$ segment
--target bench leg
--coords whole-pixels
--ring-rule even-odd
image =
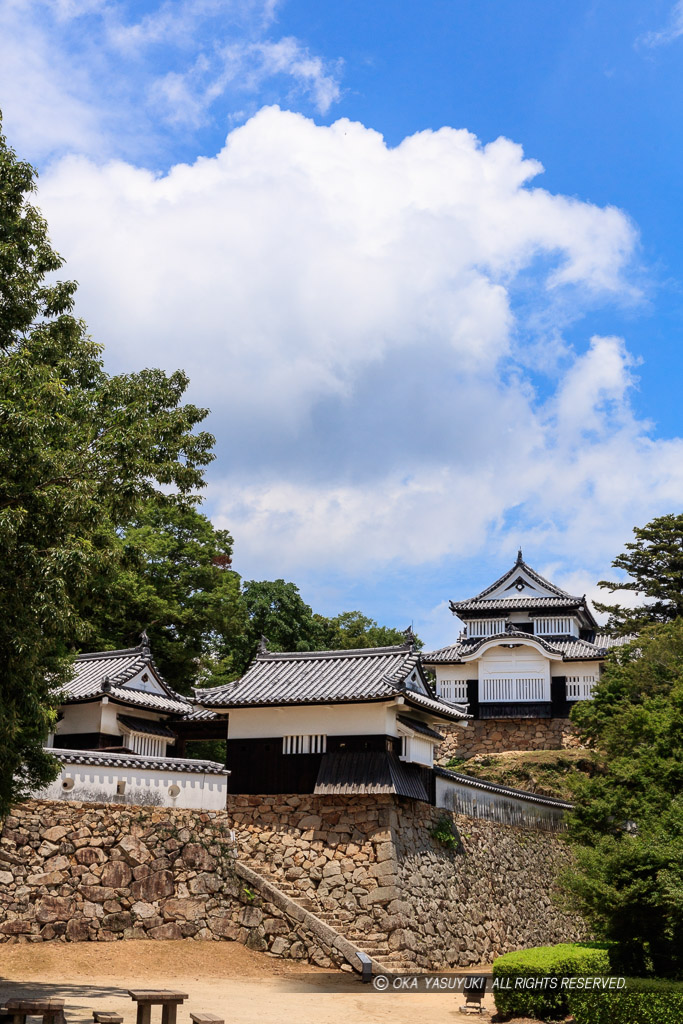
[[[177,1010],[177,1004],[164,1004],[162,1010],[162,1024],[176,1024]]]
[[[137,1014],[137,1024],[151,1024],[151,1004],[147,1003],[138,1003]]]

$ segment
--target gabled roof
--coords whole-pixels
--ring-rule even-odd
[[[169,727],[162,722],[141,718],[134,716],[118,715],[117,718],[120,725],[132,732],[155,736],[170,739],[176,739],[176,734]]]
[[[548,591],[550,596],[574,600],[581,600],[573,597],[543,577],[524,561],[520,548],[516,561],[513,566],[496,581],[476,596],[474,600],[482,599],[493,593],[510,581],[510,590],[514,584],[513,581],[522,571],[540,587]]]
[[[476,653],[483,645],[496,640],[508,643],[527,643],[532,642],[539,645],[550,654],[560,655],[564,661],[604,660],[609,647],[617,644],[623,639],[600,634],[593,643],[579,638],[555,637],[541,637],[513,630],[509,630],[504,633],[473,639],[462,639],[451,645],[422,655],[423,662],[428,665],[462,663],[463,658]]]
[[[452,612],[462,618],[485,614],[506,616],[511,611],[527,610],[539,614],[578,611],[585,626],[596,628],[597,624],[588,605],[586,597],[572,595],[553,584],[525,562],[520,548],[515,564],[496,581],[472,598],[456,602],[449,602]]]
[[[148,641],[144,641],[135,648],[78,655],[74,664],[74,675],[62,690],[64,704],[77,703],[98,699],[106,696],[115,702],[162,713],[186,714],[193,709],[189,700],[176,692],[166,683],[154,662]],[[151,676],[157,692],[127,685],[145,671]]]
[[[455,719],[468,717],[464,709],[441,700],[434,695],[422,671],[420,657],[410,642],[404,645],[366,649],[283,653],[259,652],[245,674],[240,680],[212,689],[195,689],[196,702],[206,708],[233,708],[346,703],[388,700],[401,695],[407,704],[444,718]],[[419,685],[425,693],[417,692],[410,687]]]

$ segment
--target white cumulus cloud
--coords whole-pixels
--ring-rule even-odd
[[[216,519],[232,528],[245,573],[269,575],[311,569],[373,573],[388,565],[433,563],[488,547],[509,555],[510,536],[523,537],[566,562],[605,566],[635,523],[680,504],[683,493],[683,442],[656,440],[630,406],[637,368],[622,339],[596,336],[577,354],[561,341],[562,328],[594,303],[632,301],[637,292],[628,276],[638,237],[626,215],[533,187],[542,167],[505,138],[483,146],[470,132],[448,128],[416,134],[391,149],[377,132],[343,119],[328,127],[271,106],[231,133],[220,153],[159,175],[121,161],[99,164],[80,156],[57,161],[42,180],[40,197],[57,245],[80,284],[79,307],[114,367],[184,366],[192,377],[192,398],[210,405],[219,452],[209,491]],[[549,375],[539,393],[537,374],[546,367]]]

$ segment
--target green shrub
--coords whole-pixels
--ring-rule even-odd
[[[547,947],[539,947],[506,954],[496,959],[493,964],[494,992],[497,1011],[503,1016],[533,1017],[542,1020],[560,1020],[568,1014],[568,990],[548,987],[535,989],[516,987],[518,978],[546,977],[551,978],[610,974],[609,943],[566,943]]]
[[[429,834],[442,845],[452,850],[458,850],[460,843],[458,835],[454,828],[453,821],[446,815],[442,815],[438,820]]]
[[[626,989],[618,991],[582,991],[574,990],[569,993],[569,1007],[577,1024],[679,1024],[683,1019],[683,984],[652,979],[627,979]]]

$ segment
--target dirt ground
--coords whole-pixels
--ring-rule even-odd
[[[464,996],[452,992],[424,993],[377,992],[360,982],[357,976],[328,971],[250,951],[237,943],[181,941],[157,942],[132,941],[108,943],[49,943],[0,945],[0,1003],[13,996],[51,995],[64,997],[67,1024],[92,1024],[93,1009],[120,1011],[126,1024],[135,1023],[135,1006],[126,992],[129,988],[176,989],[189,996],[178,1012],[178,1024],[190,1024],[189,1012],[212,1012],[225,1018],[226,1024],[278,1024],[290,1020],[300,1024],[442,1024],[470,1019],[489,1022],[491,1013],[467,1015],[458,1012]],[[153,1012],[153,1024],[159,1024],[160,1008]],[[491,996],[486,996],[489,1011],[494,1010]]]

